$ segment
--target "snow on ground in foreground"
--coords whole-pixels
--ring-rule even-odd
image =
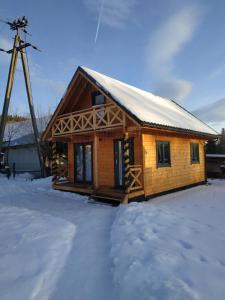
[[[90,203],[87,197],[79,195],[50,190],[50,179],[37,180],[30,182],[20,177],[15,180],[7,180],[1,176],[0,181],[0,300],[7,300],[82,300],[112,300],[117,299],[128,300],[177,300],[195,299],[210,300],[225,300],[225,181],[211,181],[212,185],[202,186],[157,198],[146,203],[135,203],[115,208],[110,206]]]
[[[218,299],[225,299],[225,181],[213,181],[211,186],[202,186],[157,198],[147,203],[139,204],[135,203],[120,207],[111,231],[111,256],[114,263],[113,278],[119,289],[121,299],[183,299]]]
[[[0,300],[45,300],[50,299],[55,300],[84,299],[110,299],[107,292],[111,290],[111,281],[110,262],[108,258],[109,248],[109,234],[115,211],[113,207],[87,203],[87,198],[79,195],[50,190],[50,180],[25,181],[21,178],[15,181],[0,178]]]

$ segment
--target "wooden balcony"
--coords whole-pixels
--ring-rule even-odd
[[[104,105],[101,105],[93,107],[89,109],[73,112],[68,114],[60,115],[55,121],[52,128],[52,136],[58,136],[68,134],[83,132],[88,131],[92,131],[106,128],[110,128],[124,126],[125,122],[125,114],[120,108],[113,104],[108,104]]]

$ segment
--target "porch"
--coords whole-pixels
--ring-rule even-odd
[[[126,119],[125,114],[120,108],[113,104],[105,104],[59,116],[58,117],[52,127],[52,141],[59,143],[62,142],[66,143],[68,148],[67,155],[68,162],[64,168],[59,162],[58,167],[58,180],[54,182],[53,188],[59,190],[88,194],[93,198],[99,198],[108,199],[121,202],[127,201],[144,195],[142,160],[142,144],[141,135],[137,127],[131,126],[129,133],[129,174],[127,174],[129,181],[129,186],[125,186],[124,136],[125,130],[128,131],[128,125],[133,125]]]
[[[67,180],[63,180],[65,181],[60,181],[53,183],[53,188],[56,190],[64,191],[69,192],[73,192],[88,195],[92,198],[95,199],[100,199],[111,200],[117,202],[122,203],[126,197],[126,194],[124,189],[113,188],[113,187],[102,186],[97,189],[95,189],[93,185],[83,184],[72,183]],[[128,195],[128,201],[132,201],[131,200],[136,198],[143,197],[144,195],[144,191],[142,187],[140,186],[141,187],[135,186],[137,187],[131,190],[130,191]]]
[[[128,177],[129,186],[125,188],[124,167],[124,161],[122,147],[122,139],[117,137],[120,137],[119,132],[117,135],[104,133],[104,140],[103,138],[103,134],[98,134],[98,136],[80,136],[75,139],[71,143],[67,143],[67,159],[63,162],[59,159],[57,159],[57,178],[53,184],[53,188],[59,190],[84,194],[88,194],[93,198],[98,198],[107,199],[120,202],[128,201],[132,199],[140,197],[144,195],[143,176],[143,171],[142,166],[140,163],[140,152],[137,148],[138,142],[138,137],[132,136],[132,145],[133,153],[130,154],[133,164],[129,164]]]

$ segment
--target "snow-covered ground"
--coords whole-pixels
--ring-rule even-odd
[[[48,300],[86,300],[137,299],[184,300],[188,299],[217,300],[225,300],[225,181],[213,180],[211,184],[160,197],[145,203],[133,203],[126,206],[114,207],[90,202],[87,197],[50,190],[50,179],[40,180],[31,182],[21,178],[9,181],[1,177],[0,182],[0,300]]]

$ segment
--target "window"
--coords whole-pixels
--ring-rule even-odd
[[[191,163],[199,163],[199,144],[195,143],[191,143],[191,149],[190,147],[191,155]]]
[[[170,166],[170,143],[167,141],[158,141],[156,142],[157,158],[157,167],[165,167]]]
[[[93,107],[95,105],[100,105],[105,103],[105,99],[103,95],[98,92],[96,92],[92,94],[92,103]]]

